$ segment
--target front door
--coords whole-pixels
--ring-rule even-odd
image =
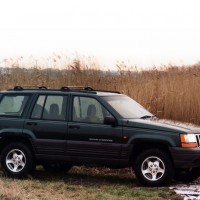
[[[111,113],[95,98],[90,97],[86,96],[77,96],[72,97],[73,110],[72,111],[72,118],[68,125],[69,134],[68,137],[67,155],[79,158],[80,159],[82,158],[83,160],[87,158],[89,162],[91,162],[90,158],[97,160],[114,159],[120,159],[121,150],[122,128],[118,126],[114,127],[104,124],[104,118],[107,116],[111,116]]]

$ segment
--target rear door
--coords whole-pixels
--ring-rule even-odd
[[[31,112],[28,119],[26,119],[24,128],[24,132],[28,134],[32,134],[34,145],[36,150],[36,154],[41,155],[47,155],[54,158],[59,155],[63,156],[65,151],[66,145],[67,124],[66,119],[66,115],[68,99],[68,95],[39,94]]]

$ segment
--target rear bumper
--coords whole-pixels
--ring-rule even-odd
[[[170,150],[174,163],[174,166],[177,168],[186,168],[197,167],[199,166],[200,168],[200,148],[185,148],[175,147],[171,147]]]

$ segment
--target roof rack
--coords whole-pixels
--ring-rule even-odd
[[[61,90],[64,91],[77,91],[88,92],[93,93],[100,92],[104,92],[115,93],[120,94],[120,92],[116,91],[99,90],[94,90],[92,87],[88,86],[84,87],[86,86],[67,86],[65,87],[61,87]]]
[[[69,90],[67,91],[72,90],[81,90],[94,91],[94,89],[92,87],[88,86],[84,87],[86,86],[67,86],[65,87],[61,87],[61,90]]]
[[[45,90],[49,89],[48,88],[44,86],[22,86],[24,87],[20,86],[16,86],[12,89],[15,90],[22,90],[27,89],[25,90],[30,89],[28,90],[34,89],[38,89],[43,90],[41,89]]]
[[[45,90],[56,91],[60,91],[58,90],[65,92],[74,91],[79,92],[77,91],[82,92],[91,93],[104,92],[115,93],[120,94],[120,92],[116,91],[99,90],[96,90],[89,86],[66,86],[62,87],[59,89],[49,89],[45,86],[22,86],[24,87],[20,86],[16,86],[12,89],[8,89],[11,91],[12,90]]]

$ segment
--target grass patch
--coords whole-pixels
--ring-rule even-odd
[[[174,199],[178,200],[182,198],[177,195],[171,190],[166,187],[158,188],[149,188],[141,187],[135,178],[130,169],[116,170],[112,170],[108,168],[75,167],[68,173],[64,173],[54,172],[53,174],[45,171],[40,167],[36,171],[34,175],[26,179],[20,180],[7,178],[1,174],[0,183],[0,199],[5,200],[20,200],[29,199],[34,200],[38,199],[43,200],[102,200],[126,200],[133,199],[138,200],[155,199],[159,200],[166,199]]]

